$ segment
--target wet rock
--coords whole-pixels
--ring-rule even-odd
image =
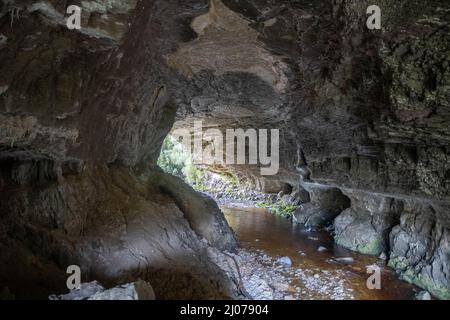
[[[288,291],[289,289],[289,285],[287,284],[275,282],[276,283],[272,283],[271,285],[275,290],[282,291]]]
[[[430,293],[426,291],[422,291],[416,295],[416,299],[419,300],[432,300],[432,298]]]
[[[52,295],[48,298],[51,300],[85,300],[94,295],[100,292],[103,292],[105,289],[99,282],[95,281],[87,283],[83,283],[81,284],[79,289],[75,289],[70,292],[70,293],[62,295]]]
[[[342,193],[339,189],[331,188],[310,188],[311,192],[311,202],[300,205],[293,215],[293,222],[304,225],[307,227],[318,228],[323,228],[332,224],[335,217],[344,210],[349,207],[350,203],[349,199],[345,196]]]
[[[352,207],[341,213],[334,221],[336,243],[347,248],[366,254],[380,256],[389,246],[388,242],[390,232],[392,228],[398,221],[400,213],[403,207],[403,202],[394,199],[366,194],[356,193],[357,197],[352,197]]]
[[[110,289],[106,289],[97,282],[83,283],[79,289],[72,290],[70,293],[63,295],[53,295],[48,298],[51,300],[155,300],[155,295],[152,287],[145,281],[140,280],[133,283],[121,285]]]
[[[354,259],[351,257],[338,257],[340,258],[335,258],[335,260],[342,263],[346,263],[350,264],[354,262]]]
[[[141,280],[137,282],[129,284],[122,285],[102,292],[98,292],[89,298],[88,300],[155,300],[155,294],[152,287],[146,282]]]
[[[286,204],[295,205],[293,206],[297,206],[302,202],[298,199],[298,195],[294,193],[295,194],[284,195],[280,200]]]
[[[292,266],[292,261],[289,257],[285,256],[286,257],[282,257],[277,260],[277,264],[278,263],[285,266],[290,267]]]
[[[205,238],[214,246],[223,250],[232,250],[238,245],[233,232],[226,221],[223,214],[214,200],[203,194],[196,192],[180,178],[166,174],[154,173],[151,179],[157,181],[159,187],[173,198],[175,202],[184,214],[194,231],[200,236]]]
[[[264,252],[259,250],[253,251],[239,249],[235,257],[238,263],[242,278],[243,283],[247,292],[251,297],[249,298],[260,300],[274,299],[279,300],[283,300],[287,294],[296,299],[300,299],[300,287],[288,284],[296,277],[294,268],[285,268],[277,264],[277,260],[271,257]],[[235,271],[236,280],[239,278]],[[218,264],[224,266],[223,262]]]
[[[321,208],[310,203],[300,205],[293,215],[293,222],[304,225],[307,227],[319,228],[327,226],[328,224],[332,222],[336,215],[329,212]]]
[[[380,254],[379,259],[383,260],[384,261],[388,260],[388,255],[384,252]]]
[[[325,247],[321,246],[316,250],[319,252],[325,252],[329,250]]]
[[[440,208],[440,211],[425,204],[420,205],[414,202],[406,204],[405,211],[401,217],[400,225],[395,227],[390,234],[390,242],[391,250],[388,265],[401,273],[403,279],[413,283],[428,291],[435,296],[441,299],[450,299],[450,250],[449,246],[450,240],[450,230],[444,222],[438,220],[444,212],[449,212],[444,208]]]
[[[245,286],[247,291],[252,293],[252,297],[255,299],[260,300],[272,300],[273,298],[273,289],[269,286],[267,282],[260,277],[256,275],[252,275],[248,281],[246,281]]]
[[[295,192],[295,196],[300,202],[301,203],[307,203],[311,201],[310,193],[301,186],[298,186],[298,190],[296,191]]]

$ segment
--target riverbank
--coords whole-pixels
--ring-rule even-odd
[[[239,265],[243,284],[246,290],[254,299],[263,300],[267,299],[286,300],[294,299],[309,300],[350,300],[354,299],[373,300],[404,300],[415,299],[417,295],[421,293],[420,289],[401,280],[396,273],[387,266],[384,260],[359,254],[335,245],[332,236],[324,231],[309,231],[282,218],[275,216],[260,208],[240,207],[237,202],[230,206],[221,207],[229,223],[239,239],[242,247],[234,256]],[[377,265],[381,272],[381,290],[370,290],[366,284],[368,278],[367,267]]]

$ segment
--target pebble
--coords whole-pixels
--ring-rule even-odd
[[[431,300],[432,298],[431,299],[431,294],[429,292],[425,291],[421,291],[418,295],[417,293],[416,299],[419,300]]]
[[[319,252],[324,252],[328,250],[326,247],[321,246],[316,250]]]
[[[344,281],[340,279],[341,274],[332,270],[306,269],[297,266],[288,268],[280,260],[292,261],[289,257],[285,256],[277,258],[272,257],[262,250],[251,251],[243,249],[239,249],[237,255],[239,259],[238,263],[240,267],[243,283],[246,290],[255,300],[303,300],[326,299],[336,300],[349,299],[355,298]]]
[[[289,285],[282,283],[281,283],[276,282],[272,284],[272,286],[275,290],[282,291],[288,291],[289,289]]]
[[[386,253],[384,251],[379,257],[379,259],[384,260],[384,261],[388,260],[388,257]]]
[[[278,263],[283,265],[286,266],[291,267],[292,265],[292,261],[289,257],[285,256],[286,257],[282,257],[277,260]]]
[[[351,257],[343,257],[339,258],[335,258],[336,261],[344,263],[353,263],[354,261],[355,260]]]

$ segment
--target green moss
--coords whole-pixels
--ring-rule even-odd
[[[298,207],[294,205],[287,203],[282,200],[278,200],[280,201],[261,201],[256,203],[256,206],[259,207],[268,209],[273,213],[277,215],[287,217],[291,217]]]
[[[383,251],[383,242],[379,239],[375,239],[371,241],[364,244],[360,244],[358,245],[356,250],[361,253],[368,255],[372,255],[376,256],[380,255]]]
[[[403,279],[406,281],[416,285],[430,292],[437,297],[444,300],[450,300],[450,288],[444,286],[436,283],[434,280],[427,276],[422,274],[418,274],[414,272],[413,268],[411,268],[407,261],[404,257],[394,257],[389,260],[388,265],[390,267],[401,273]]]
[[[352,232],[349,233],[347,229],[345,230],[348,232],[342,232],[335,235],[335,242],[339,245],[360,253],[368,255],[378,256],[384,251],[385,247],[384,240],[378,236],[374,231],[370,234],[366,234],[362,235],[359,230],[356,234]]]
[[[225,172],[227,173],[221,173],[220,175],[226,182],[229,186],[230,187],[239,187],[240,185],[240,183],[236,175],[230,172]]]

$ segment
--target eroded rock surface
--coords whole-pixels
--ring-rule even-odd
[[[70,293],[58,296],[54,295],[50,296],[50,300],[127,300],[155,300],[155,294],[150,284],[141,280],[135,281],[137,282],[121,285],[107,290],[96,281],[88,283],[82,283],[78,289],[73,289]]]
[[[420,205],[413,203],[408,203],[405,208],[400,220],[400,224],[393,229],[390,235],[390,241],[391,251],[389,265],[394,268],[401,271],[404,278],[408,281],[415,283],[424,288],[426,288],[434,295],[441,298],[450,299],[450,295],[448,289],[450,286],[450,239],[449,226],[442,223],[438,216],[440,213],[427,205]],[[449,208],[439,208],[448,214]]]
[[[184,203],[197,196],[199,205],[203,200],[207,206],[209,201],[188,188],[183,200],[173,199],[167,191],[167,186],[162,187],[160,179],[152,178],[142,182],[130,175],[126,168],[85,168],[82,174],[63,177],[49,176],[53,171],[45,171],[37,165],[34,177],[29,177],[30,181],[20,183],[8,181],[17,188],[2,192],[0,209],[2,213],[1,224],[2,267],[1,280],[19,297],[33,297],[39,290],[39,283],[60,284],[54,290],[63,291],[65,269],[70,265],[81,266],[83,280],[97,279],[108,286],[131,281],[138,277],[151,282],[159,298],[206,298],[234,297],[233,284],[213,262],[206,257],[206,251],[210,245],[231,250],[237,245],[234,236],[225,221],[222,212],[216,207],[209,206],[208,210],[185,214],[177,203]],[[25,279],[10,269],[6,260],[12,257],[20,264],[20,269],[30,269],[30,275]],[[196,225],[195,214],[204,214],[204,225]],[[222,235],[223,242],[219,244],[210,235]],[[2,171],[3,177],[10,178],[15,169],[14,164],[8,177]],[[34,268],[35,260],[44,266]],[[51,263],[52,268],[45,270],[45,265]]]
[[[310,191],[310,201],[301,205],[296,211],[293,216],[294,222],[305,225],[307,227],[318,228],[322,228],[330,226],[338,215],[350,206],[350,199],[343,194],[338,188],[315,187],[309,187]]]

